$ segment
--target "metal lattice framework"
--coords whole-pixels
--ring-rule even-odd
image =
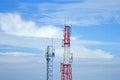
[[[46,54],[47,66],[47,80],[53,80],[53,63],[54,51],[52,46],[47,46]]]
[[[63,63],[62,61],[61,68],[62,68],[61,71],[61,80],[72,80],[72,65],[71,65],[73,57],[72,53],[70,53],[70,43],[71,31],[71,27],[69,25],[65,25],[64,30],[64,34],[63,45],[64,49],[63,58]]]

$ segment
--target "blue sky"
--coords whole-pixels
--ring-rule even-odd
[[[45,67],[45,57],[44,55],[46,46],[51,44],[51,38],[53,37],[54,45],[56,53],[56,59],[55,63],[57,68],[56,75],[55,79],[60,78],[59,65],[62,56],[63,50],[62,46],[63,30],[65,24],[72,25],[71,42],[71,51],[73,52],[74,58],[73,69],[73,73],[78,73],[81,75],[73,75],[73,78],[76,80],[80,78],[83,80],[98,80],[98,77],[105,76],[99,80],[104,80],[108,79],[115,80],[120,79],[118,75],[120,71],[119,70],[120,62],[119,57],[120,59],[120,36],[119,38],[120,30],[120,0],[98,0],[100,1],[92,0],[59,0],[61,1],[53,0],[1,0],[0,3],[0,72],[0,80],[9,80],[4,76],[8,75],[11,80],[16,80],[20,77],[24,80],[25,78],[28,79],[30,75],[35,75],[28,80],[34,80],[34,78],[39,79],[45,79],[45,73],[40,69]],[[75,64],[75,60],[77,62],[79,61],[80,63]],[[39,77],[39,75],[44,75],[44,77]],[[16,78],[14,76],[17,72]],[[77,71],[81,69],[81,72]],[[92,75],[88,75],[89,72]],[[88,71],[83,72],[87,69]],[[83,61],[81,64],[81,59]],[[23,74],[24,70],[26,72]],[[26,78],[24,75],[28,76]],[[40,66],[41,68],[37,67]]]

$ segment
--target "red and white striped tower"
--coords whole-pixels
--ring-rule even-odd
[[[61,47],[64,47],[63,60],[63,62],[61,64],[61,80],[72,80],[72,64],[71,66],[73,57],[72,53],[70,53],[70,43],[71,31],[71,27],[69,25],[65,25],[64,28],[64,33],[63,46]]]

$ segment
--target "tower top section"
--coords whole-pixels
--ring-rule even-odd
[[[70,47],[70,41],[71,31],[71,27],[69,25],[65,25],[64,30],[64,36],[63,43],[63,47]]]

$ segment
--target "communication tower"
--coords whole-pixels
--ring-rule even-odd
[[[73,59],[73,55],[70,51],[70,46],[71,32],[71,27],[69,25],[65,25],[64,28],[64,36],[63,43],[62,47],[64,47],[63,60],[63,62],[61,64],[61,80],[72,80],[72,64],[71,66]]]
[[[55,55],[55,49],[54,51],[53,46],[47,46],[46,53],[47,66],[47,80],[53,80],[53,58]]]

